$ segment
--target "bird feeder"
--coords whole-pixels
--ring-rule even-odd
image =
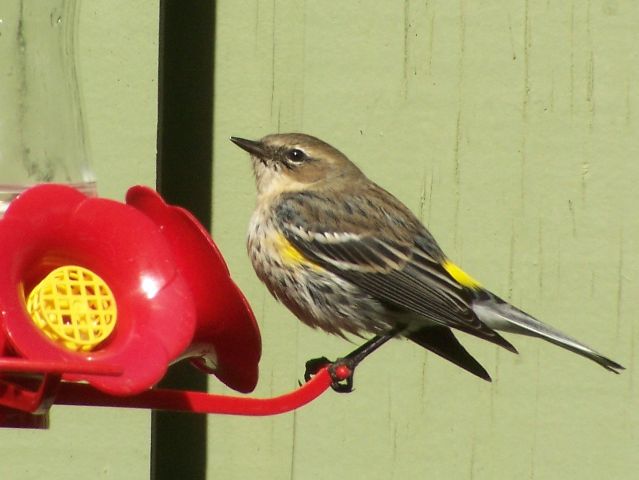
[[[256,387],[261,349],[260,333],[249,304],[230,276],[225,261],[209,235],[187,210],[167,204],[154,190],[139,186],[129,189],[124,203],[88,196],[69,186],[45,184],[29,188],[11,203],[0,223],[0,382],[0,426],[46,427],[49,408],[55,404],[107,406],[234,414],[263,415],[286,412],[307,403],[327,389],[334,380],[325,368],[296,391],[279,397],[263,399],[154,388],[171,363],[188,357],[194,367],[213,375],[230,388],[246,394]]]

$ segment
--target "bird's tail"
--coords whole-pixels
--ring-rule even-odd
[[[585,357],[597,363],[606,369],[618,374],[624,367],[571,337],[550,326],[545,324],[494,295],[482,290],[480,296],[473,304],[473,309],[478,318],[492,329],[508,332],[538,337]]]

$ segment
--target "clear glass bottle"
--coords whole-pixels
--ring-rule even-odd
[[[90,194],[95,194],[95,179],[88,162],[85,129],[76,72],[75,51],[78,5],[76,0],[0,0],[0,217],[13,198],[27,187],[38,183],[51,182],[70,184]]]

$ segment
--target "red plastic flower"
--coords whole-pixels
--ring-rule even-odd
[[[123,372],[118,377],[93,374],[65,374],[66,380],[85,381],[107,393],[122,395],[134,394],[149,388],[162,378],[170,362],[188,356],[197,356],[196,363],[236,390],[251,391],[257,382],[257,366],[260,355],[260,337],[253,315],[243,296],[232,281],[222,257],[205,230],[185,210],[169,206],[152,190],[144,187],[132,187],[127,197],[128,205],[109,200],[88,197],[74,189],[58,185],[39,185],[28,190],[14,200],[0,222],[0,354],[18,355],[28,360],[58,362],[119,365]],[[102,334],[106,337],[86,348],[80,340],[65,341],[66,331],[91,337]],[[63,295],[82,291],[84,303],[78,305]],[[62,284],[48,284],[43,293],[38,289],[52,276],[62,276]],[[76,314],[83,319],[101,319],[88,327],[73,322]],[[29,309],[34,305],[45,308],[38,318]],[[57,274],[59,267],[73,266],[70,273]],[[100,294],[111,290],[113,301],[103,299]],[[45,330],[38,325],[52,323]],[[56,323],[48,321],[57,315]]]

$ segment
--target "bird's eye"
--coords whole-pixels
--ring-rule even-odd
[[[288,160],[296,163],[300,163],[302,162],[307,158],[305,153],[301,150],[297,149],[292,149],[287,151],[285,155]]]

